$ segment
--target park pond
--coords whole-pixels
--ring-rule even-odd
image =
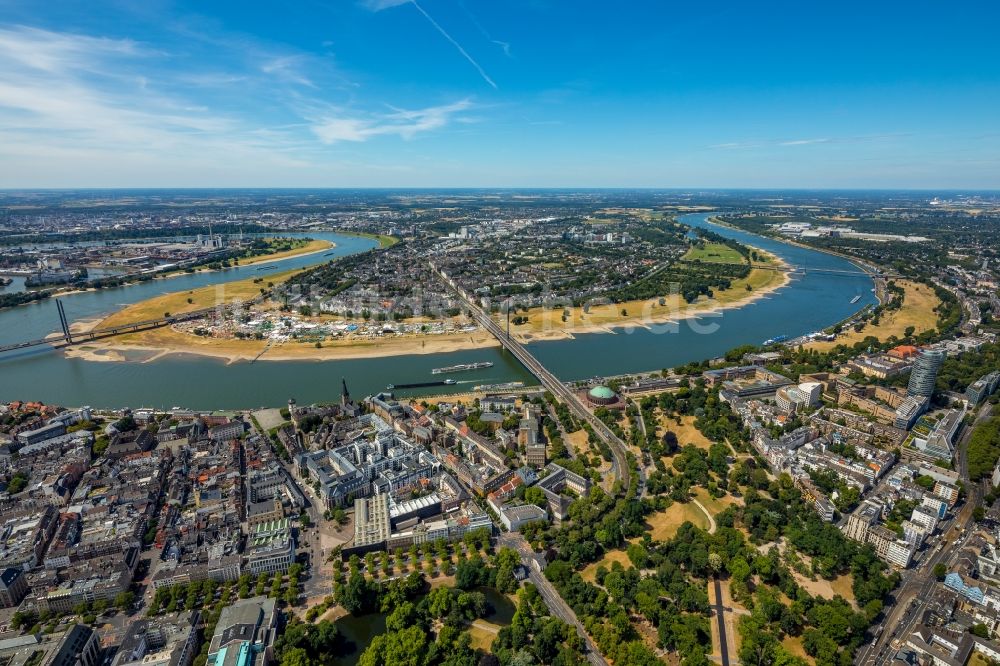
[[[340,634],[345,638],[347,643],[345,652],[336,659],[337,666],[356,666],[365,648],[377,636],[385,632],[387,613],[372,613],[364,615],[349,615],[339,618],[335,623]],[[509,625],[516,610],[514,603],[506,596],[493,588],[487,587],[475,588],[485,595],[489,609],[483,619],[492,624],[504,626]]]

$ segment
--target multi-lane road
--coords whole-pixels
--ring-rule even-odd
[[[568,624],[575,627],[584,641],[587,651],[587,659],[594,666],[610,666],[596,647],[583,626],[575,614],[548,579],[542,575],[539,558],[525,539],[518,533],[503,533],[499,539],[499,543],[503,546],[509,547],[517,551],[521,557],[521,562],[529,569],[529,580],[535,585],[546,604],[552,614]]]

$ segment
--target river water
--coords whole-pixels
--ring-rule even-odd
[[[534,380],[512,357],[496,348],[448,353],[334,361],[264,361],[227,364],[216,359],[177,355],[151,362],[99,362],[68,358],[46,347],[0,357],[0,401],[28,399],[69,406],[90,405],[97,407],[146,406],[160,408],[226,409],[281,405],[293,397],[301,404],[338,399],[342,376],[356,397],[384,390],[385,385],[429,381],[434,367],[477,361],[493,361],[490,369],[454,376],[459,385],[415,390],[425,394],[470,390],[473,384],[518,381],[533,384]],[[869,304],[876,304],[871,279],[857,272],[851,275],[830,275],[808,269],[859,270],[842,258],[709,223],[707,214],[682,215],[681,221],[697,228],[705,228],[780,256],[789,264],[807,269],[773,294],[741,307],[666,327],[618,329],[616,333],[580,334],[569,340],[538,342],[528,347],[556,375],[568,380],[665,368],[719,355],[740,344],[761,342],[777,335],[797,336],[834,324]],[[313,255],[272,263],[276,271],[258,271],[256,265],[219,272],[196,273],[119,288],[61,297],[70,320],[93,319],[152,296],[314,264],[334,257]],[[55,305],[51,301],[0,311],[0,345],[42,337],[59,328]],[[374,240],[312,231],[307,235],[336,242],[335,257],[373,248]]]
[[[11,284],[5,286],[0,284],[0,294],[5,293],[18,293],[26,291],[25,281],[24,277],[15,276],[9,278],[12,280]]]

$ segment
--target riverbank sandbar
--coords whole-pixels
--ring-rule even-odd
[[[386,337],[367,340],[327,341],[318,348],[312,343],[292,341],[269,344],[264,340],[218,339],[193,335],[165,328],[130,334],[93,342],[93,347],[108,350],[142,350],[156,353],[149,360],[158,360],[168,355],[198,355],[218,358],[228,362],[251,361],[314,361],[356,359],[403,355],[435,354],[500,346],[498,342],[485,331],[435,335],[411,335]],[[66,348],[66,356],[75,357],[75,347]]]
[[[271,361],[356,359],[398,355],[442,353],[498,346],[499,342],[484,330],[438,334],[411,334],[324,340],[317,345],[310,342],[227,339],[195,335],[165,327],[106,339],[98,343],[105,349],[140,349],[156,352],[156,360],[167,354],[195,354],[224,359],[230,362],[249,360]],[[641,301],[633,301],[582,308],[556,309],[532,308],[527,313],[527,322],[514,327],[512,334],[522,342],[571,339],[578,333],[615,333],[622,328],[660,325],[716,314],[727,309],[743,307],[780,289],[789,281],[784,262],[772,255],[757,251],[759,259],[746,277],[734,280],[729,288],[716,291],[710,299],[705,297],[687,304],[679,294]],[[282,282],[299,271],[289,271],[167,294],[133,304],[101,321],[96,327],[103,328],[230,304],[236,301],[248,302],[261,297],[270,285]],[[330,317],[310,318],[320,323]]]
[[[582,307],[556,308],[552,309],[532,308],[518,316],[527,318],[527,322],[511,327],[511,333],[521,342],[571,338],[576,334],[613,332],[617,329],[632,327],[648,327],[679,322],[686,319],[715,315],[726,310],[743,307],[772,294],[786,285],[790,280],[785,262],[774,255],[756,249],[760,260],[754,263],[747,277],[734,280],[729,288],[715,291],[712,297],[703,296],[688,304],[679,293],[655,298],[589,306],[586,310]]]

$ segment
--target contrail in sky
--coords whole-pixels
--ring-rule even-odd
[[[477,28],[487,40],[500,47],[506,57],[512,57],[510,43],[495,39],[491,35],[479,21],[473,13],[468,9],[464,3],[460,0],[458,4],[469,19]]]
[[[485,71],[469,54],[464,48],[441,27],[415,0],[410,0],[411,3],[448,41],[452,43],[464,58],[473,65],[484,80],[494,89],[498,89],[498,87]]]

